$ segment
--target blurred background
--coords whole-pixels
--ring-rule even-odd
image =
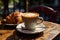
[[[47,6],[53,8],[57,13],[57,22],[55,23],[60,23],[60,0],[0,0],[0,20],[3,16],[4,17],[13,12],[17,10],[21,12],[28,12],[29,10],[29,8],[37,6],[42,6],[40,5],[45,6]]]

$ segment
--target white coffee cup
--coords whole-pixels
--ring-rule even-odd
[[[25,28],[29,30],[35,30],[37,28],[35,26],[43,22],[43,18],[38,16],[40,15],[38,13],[34,13],[28,12],[27,13],[23,13],[22,15],[22,19],[25,25]]]

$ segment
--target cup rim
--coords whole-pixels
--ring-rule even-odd
[[[34,18],[39,17],[39,13],[27,12],[25,13],[24,13],[21,15],[23,19],[24,18]],[[36,14],[32,16],[27,15],[26,17],[25,14],[30,14],[28,13],[32,14]]]

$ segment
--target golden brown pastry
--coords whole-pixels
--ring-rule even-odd
[[[7,16],[6,17],[3,21],[6,23],[11,24],[17,24],[21,22],[22,22],[22,20],[21,13],[18,11],[14,11],[16,12],[13,12]]]

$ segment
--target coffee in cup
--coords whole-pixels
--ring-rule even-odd
[[[25,28],[29,30],[35,30],[35,26],[43,22],[43,18],[39,17],[39,14],[37,13],[26,12],[28,13],[23,13],[22,15],[22,19],[25,25]],[[38,20],[39,20],[41,21],[37,23]]]

